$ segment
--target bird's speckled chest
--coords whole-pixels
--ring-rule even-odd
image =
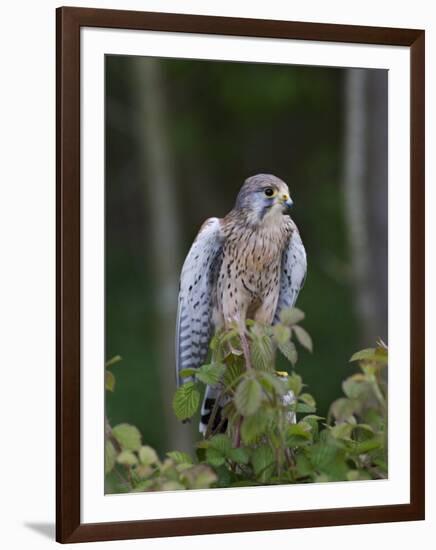
[[[283,250],[292,232],[292,223],[289,218],[283,216],[279,218],[254,228],[236,224],[227,226],[227,236],[223,249],[223,260],[218,278],[217,293],[218,308],[223,315],[225,320],[237,320],[243,318],[258,318],[266,322],[271,322],[276,306],[279,293],[281,264]]]

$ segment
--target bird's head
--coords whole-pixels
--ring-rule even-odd
[[[238,195],[235,206],[235,209],[244,211],[251,221],[258,224],[279,219],[281,215],[286,214],[294,203],[290,197],[289,189],[285,182],[273,175],[269,174],[258,174],[247,179],[244,183]]]

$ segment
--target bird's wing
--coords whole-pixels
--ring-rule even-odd
[[[307,266],[306,253],[301,238],[297,229],[295,228],[291,235],[282,255],[281,272],[279,297],[274,319],[274,323],[278,322],[280,313],[284,309],[289,308],[295,305],[298,295],[305,281]]]
[[[223,239],[220,220],[216,218],[210,218],[202,226],[187,256],[183,266],[180,281],[176,333],[176,367],[177,383],[181,383],[179,374],[182,369],[189,368],[199,368],[207,357],[209,341],[211,337],[212,325],[213,292],[216,286],[216,281],[221,263]]]

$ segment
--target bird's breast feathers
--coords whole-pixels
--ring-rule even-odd
[[[216,290],[218,310],[222,313],[225,321],[247,315],[251,318],[256,317],[255,313],[262,312],[262,321],[271,322],[273,317],[279,293],[281,264],[283,251],[293,230],[293,223],[290,218],[281,215],[280,223],[267,223],[255,228],[243,227],[237,224],[227,229],[227,236],[223,248],[223,257]]]
[[[236,224],[226,231],[227,235],[225,246],[225,250],[234,262],[238,263],[247,270],[262,271],[272,263],[281,261],[281,255],[292,232],[293,228],[293,223],[289,217],[281,215],[280,219],[273,223],[268,220],[260,226],[253,228],[249,226],[240,226]]]

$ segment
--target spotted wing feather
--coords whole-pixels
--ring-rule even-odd
[[[287,245],[284,250],[282,257],[279,298],[274,319],[274,323],[279,321],[280,312],[284,309],[293,307],[297,301],[298,295],[304,283],[307,269],[307,262],[305,249],[298,231],[295,227],[290,237]]]
[[[187,256],[183,266],[180,281],[176,334],[176,372],[178,385],[182,382],[179,374],[182,369],[201,367],[207,356],[209,343],[212,333],[212,312],[215,288],[221,260],[223,239],[219,218],[210,218],[203,225]]]

